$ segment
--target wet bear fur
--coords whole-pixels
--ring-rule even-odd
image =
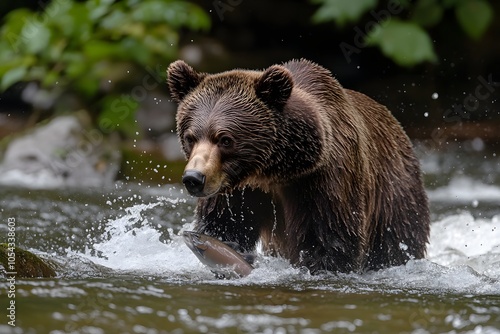
[[[228,242],[237,243],[246,252],[253,252],[259,239],[266,253],[284,257],[296,266],[304,266],[314,273],[322,271],[346,272],[376,269],[403,264],[410,260],[424,257],[429,236],[429,208],[421,177],[421,171],[408,137],[387,108],[361,93],[343,88],[327,69],[306,60],[293,60],[281,65],[274,65],[262,71],[233,70],[217,74],[198,73],[183,61],[173,62],[168,69],[168,83],[171,96],[178,104],[177,131],[188,162],[185,170],[203,175],[202,189],[190,190],[198,198],[196,213],[196,230]]]

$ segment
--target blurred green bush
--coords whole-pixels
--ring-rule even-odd
[[[139,102],[131,96],[131,87],[123,87],[123,82],[139,85],[144,82],[143,90],[152,88],[151,79],[147,85],[144,77],[149,73],[158,82],[166,76],[159,71],[160,65],[166,65],[177,58],[179,33],[180,29],[199,30],[210,29],[210,17],[199,7],[187,1],[153,0],[126,0],[122,1],[104,0],[94,0],[79,2],[72,0],[52,0],[39,13],[22,8],[11,11],[6,16],[0,30],[0,92],[19,82],[33,82],[53,100],[52,110],[65,109],[68,95],[78,100],[83,107],[91,112],[96,122],[105,126],[105,131],[112,131],[116,127],[127,135],[135,130],[134,114]]]
[[[453,11],[458,23],[467,36],[473,39],[480,39],[493,21],[494,13],[492,5],[486,0],[344,0],[311,0],[311,2],[320,5],[312,18],[315,23],[333,22],[341,28],[347,24],[357,24],[364,22],[363,26],[355,27],[356,34],[353,43],[342,43],[340,47],[348,60],[352,53],[359,53],[364,46],[374,46],[379,47],[383,54],[399,65],[409,67],[427,61],[434,62],[437,57],[428,31],[439,24],[442,20],[446,11]]]

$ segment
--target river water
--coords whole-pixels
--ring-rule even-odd
[[[0,228],[3,243],[9,219],[15,221],[17,244],[56,264],[58,276],[52,279],[16,279],[15,298],[7,297],[8,284],[3,278],[0,284],[0,333],[329,333],[500,333],[500,159],[496,152],[459,146],[446,153],[425,154],[421,157],[432,213],[431,239],[426,260],[410,261],[407,265],[363,274],[328,274],[312,276],[305,270],[291,267],[285,260],[259,255],[256,269],[248,277],[234,280],[219,280],[197,260],[179,236],[179,231],[191,229],[195,202],[178,185],[156,186],[120,183],[109,189],[54,189],[50,190],[1,187]],[[7,305],[15,300],[15,328],[9,325]]]

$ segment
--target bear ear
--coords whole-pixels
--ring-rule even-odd
[[[206,75],[201,73],[196,72],[193,68],[181,60],[177,60],[169,65],[167,72],[167,81],[172,99],[177,103],[181,101],[188,93],[198,86]]]
[[[271,106],[280,109],[282,108],[289,98],[291,94],[293,86],[293,81],[292,76],[289,70],[282,66],[274,65],[265,70],[262,75],[257,81],[255,85],[256,94],[262,101]]]

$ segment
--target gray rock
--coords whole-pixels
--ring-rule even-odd
[[[103,136],[101,132],[96,129],[84,126],[76,116],[60,116],[43,125],[38,126],[28,133],[14,139],[8,144],[0,166],[0,184],[19,185],[34,188],[54,188],[66,186],[102,186],[113,182],[120,167],[121,154],[116,144]]]

